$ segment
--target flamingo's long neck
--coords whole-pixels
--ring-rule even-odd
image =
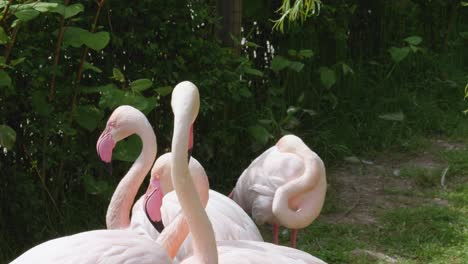
[[[140,136],[143,144],[142,150],[139,156],[127,173],[119,183],[111,199],[106,216],[107,229],[120,229],[127,228],[130,223],[130,213],[134,200],[139,188],[148,172],[149,172],[156,157],[157,148],[156,137],[150,124],[145,120],[147,122],[142,122],[141,125],[136,128],[136,134]]]
[[[187,113],[179,116],[175,110],[174,127],[174,133],[172,143],[172,179],[175,190],[183,212],[187,220],[193,239],[194,257],[198,259],[201,263],[206,263],[208,264],[217,263],[217,252],[214,232],[208,217],[200,200],[191,176],[190,175],[187,161],[188,157],[187,149],[188,149],[190,125],[190,119]]]
[[[304,171],[301,176],[293,180],[278,188],[273,199],[273,213],[279,221],[287,227],[287,225],[305,227],[310,221],[307,216],[308,212],[304,207],[300,210],[294,210],[289,207],[289,200],[295,197],[315,188],[319,183],[326,186],[325,173],[325,167],[320,157],[307,147],[302,140],[295,136],[289,135],[282,138],[277,144],[278,150],[285,152],[294,153],[298,155],[303,159],[304,165]]]

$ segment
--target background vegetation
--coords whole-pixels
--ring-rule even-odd
[[[322,2],[319,15],[311,17],[302,23],[284,23],[284,32],[272,31],[273,20],[279,16],[275,11],[282,6],[282,1],[243,1],[241,37],[234,37],[234,48],[223,45],[216,36],[222,24],[215,0],[139,1],[0,1],[0,43],[4,49],[0,61],[0,144],[4,147],[0,157],[0,263],[10,260],[31,246],[51,238],[90,229],[103,228],[105,211],[114,188],[138,152],[141,144],[134,136],[118,145],[113,177],[106,174],[95,153],[95,143],[113,109],[120,104],[130,104],[145,112],[157,134],[160,154],[168,151],[172,128],[172,116],[169,104],[171,88],[183,80],[191,80],[199,87],[202,100],[201,111],[195,129],[196,141],[194,155],[206,168],[213,188],[227,193],[250,161],[284,134],[293,133],[299,136],[330,165],[350,156],[367,155],[383,150],[412,150],[421,136],[434,134],[466,139],[468,127],[464,114],[464,90],[468,77],[468,10],[466,2],[441,0],[330,0]]]

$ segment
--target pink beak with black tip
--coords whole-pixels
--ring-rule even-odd
[[[114,141],[110,132],[110,129],[106,129],[101,135],[98,140],[97,143],[96,147],[97,153],[99,157],[104,164],[105,168],[108,172],[108,173],[112,174],[112,163],[111,165],[112,157],[112,153],[116,143]]]

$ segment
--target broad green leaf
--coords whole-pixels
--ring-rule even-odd
[[[64,14],[64,18],[67,19],[76,15],[79,13],[84,11],[84,7],[81,3],[78,3],[70,5],[66,7],[65,6]]]
[[[346,64],[345,63],[341,63],[342,67],[343,74],[346,75],[350,74],[354,74],[354,72],[351,67],[350,67]]]
[[[391,113],[379,115],[378,117],[385,120],[396,121],[404,121],[405,117],[403,113],[401,112],[397,112],[395,113]]]
[[[85,45],[94,50],[97,51],[101,50],[106,47],[109,42],[110,38],[110,36],[108,32],[98,32],[96,33],[89,33],[86,37],[84,43]]]
[[[90,63],[89,64],[86,60],[83,65],[83,69],[84,71],[89,70],[90,70],[97,73],[102,73],[102,70],[99,68]]]
[[[64,31],[63,40],[63,45],[66,46],[68,45],[73,47],[78,48],[84,45],[84,41],[90,32],[84,29],[76,27],[66,27]]]
[[[53,112],[53,107],[48,103],[46,98],[47,96],[45,92],[43,91],[36,91],[32,93],[32,106],[34,111],[43,116],[46,116]]]
[[[313,56],[314,54],[312,50],[308,49],[302,49],[304,50],[300,50],[299,53],[300,56],[305,58],[309,58]]]
[[[263,77],[263,72],[262,72],[259,70],[253,68],[247,67],[245,69],[244,67],[244,72],[247,74],[256,76],[261,77]]]
[[[110,185],[104,180],[96,180],[92,175],[86,174],[83,177],[83,184],[85,191],[89,194],[94,195],[98,195],[102,193],[107,191],[110,187]]]
[[[0,125],[0,146],[4,147],[9,150],[13,147],[16,139],[16,132],[10,127],[6,125]]]
[[[320,79],[323,85],[328,89],[330,89],[336,82],[336,76],[335,71],[327,67],[320,67],[319,70],[320,75]]]
[[[103,109],[107,108],[112,110],[116,108],[117,106],[122,105],[123,99],[125,95],[123,91],[116,88],[110,88],[112,89],[107,89],[100,91],[101,95],[99,103],[99,108]],[[110,87],[108,86],[103,86],[108,88]]]
[[[303,69],[304,65],[303,63],[295,61],[292,62],[287,66],[291,69],[297,72],[299,72]]]
[[[151,80],[147,79],[139,79],[130,83],[130,87],[133,91],[138,92],[142,92],[150,88],[153,84]]]
[[[56,3],[38,2],[36,1],[31,3],[25,4],[18,4],[12,5],[10,6],[10,10],[15,10],[15,12],[20,11],[31,9],[33,9],[37,11],[42,13],[46,12],[53,11],[57,8],[58,4]],[[1,4],[0,3],[0,8],[2,8]],[[8,1],[4,1],[3,3],[7,2]]]
[[[113,68],[113,76],[111,78],[122,83],[125,82],[125,78],[123,74],[119,69],[115,68]]]
[[[56,3],[38,2],[36,2],[34,3],[22,5],[20,6],[27,7],[25,8],[31,7],[40,12],[47,12],[52,11],[59,5]]]
[[[156,88],[155,90],[160,96],[164,96],[168,95],[172,92],[173,88],[172,86],[164,86],[162,87]]]
[[[30,8],[28,9],[19,10],[13,14],[21,21],[24,22],[26,22],[33,19],[39,15],[40,13],[40,12],[34,9]]]
[[[130,105],[136,108],[145,114],[147,114],[155,108],[158,104],[157,99],[153,97],[147,97],[129,92],[124,92],[124,94],[120,102],[118,105],[126,104],[124,105]]]
[[[98,51],[104,48],[109,43],[110,37],[108,32],[102,32],[92,33],[87,30],[81,28],[75,27],[66,27],[63,38],[63,42],[64,46],[68,46],[68,45],[73,47],[78,48],[84,45],[94,50]]]
[[[76,108],[75,119],[80,126],[86,129],[91,132],[95,130],[98,124],[101,120],[103,118],[103,114],[99,109],[92,105],[81,105]]]
[[[10,39],[9,37],[4,30],[3,27],[0,26],[0,44],[4,44],[8,43]]]
[[[113,159],[116,160],[131,162],[134,162],[140,153],[142,148],[142,143],[140,138],[136,135],[132,135],[126,139],[119,142],[116,146],[113,152]]]
[[[279,55],[273,58],[271,62],[271,66],[270,67],[273,71],[278,72],[284,69],[290,65],[291,63],[291,61]]]
[[[468,6],[468,2],[464,1],[461,1],[460,5],[461,3],[461,6],[466,7]]]
[[[6,71],[0,70],[0,88],[5,87],[11,88],[12,84],[12,81],[10,77]]]
[[[406,38],[403,40],[409,44],[414,45],[418,45],[422,42],[422,38],[418,36],[411,36]]]
[[[268,141],[269,139],[273,137],[265,128],[259,125],[255,125],[247,128],[247,131],[251,137],[261,145],[265,145]]]
[[[400,62],[405,58],[407,57],[410,51],[410,48],[408,47],[399,48],[395,47],[391,47],[388,51],[390,52],[392,59],[395,63],[399,63]]]

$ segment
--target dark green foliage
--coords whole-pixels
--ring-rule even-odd
[[[14,1],[0,27],[0,43],[4,49],[0,61],[0,144],[9,150],[5,153],[0,152],[0,249],[0,263],[9,260],[35,244],[57,236],[104,227],[104,215],[113,189],[131,163],[115,161],[113,177],[106,174],[95,153],[95,143],[112,110],[120,104],[131,104],[145,113],[156,131],[160,153],[167,152],[172,134],[172,115],[169,104],[171,89],[180,81],[191,80],[200,88],[202,104],[195,128],[195,156],[206,167],[212,188],[228,193],[244,168],[258,155],[285,133],[295,133],[330,164],[343,157],[391,147],[404,147],[410,138],[429,133],[445,134],[465,138],[467,128],[459,123],[464,117],[463,89],[466,83],[468,55],[466,51],[467,11],[456,1],[429,1],[337,0],[322,2],[320,16],[309,18],[303,25],[285,24],[286,34],[271,31],[279,1],[244,1],[244,35],[246,39],[241,56],[237,55],[229,48],[221,47],[215,35],[219,19],[214,1],[146,1],[105,1],[101,8],[93,1],[84,1],[65,7],[63,1],[35,4],[17,4],[25,1]],[[114,157],[122,161],[133,161],[142,145],[135,136],[118,144]],[[344,256],[324,253],[332,261],[347,261]],[[323,226],[314,237],[330,232]],[[8,1],[0,3],[0,8],[5,14]],[[351,228],[348,234],[351,240],[355,230]],[[349,229],[338,229],[337,235]]]

